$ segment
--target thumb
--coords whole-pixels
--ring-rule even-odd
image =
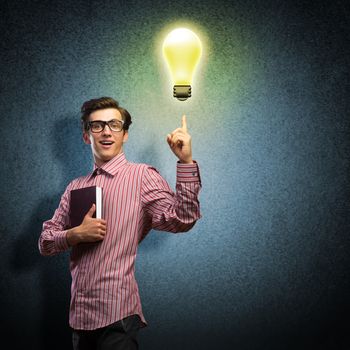
[[[95,204],[93,204],[91,208],[89,210],[86,215],[87,216],[92,218],[94,213],[95,213],[96,207],[95,209]]]

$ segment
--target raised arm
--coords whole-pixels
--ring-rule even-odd
[[[142,200],[147,216],[151,221],[152,228],[158,230],[174,232],[182,232],[187,231],[192,228],[196,221],[201,217],[198,196],[201,186],[198,164],[192,160],[192,154],[191,137],[187,129],[186,115],[182,116],[182,127],[176,129],[171,133],[167,135],[167,141],[171,149],[180,161],[177,164],[176,189],[176,194],[172,191],[168,184],[155,169],[150,167],[146,169],[143,179],[142,192]]]
[[[177,232],[184,232],[190,230],[201,216],[198,196],[201,186],[198,166],[197,163],[189,164],[185,164],[177,163],[177,170],[176,193],[174,193],[165,180],[158,172],[157,170],[151,167],[147,168],[144,173],[141,194],[143,206],[147,217],[151,222],[151,228],[162,231]]]

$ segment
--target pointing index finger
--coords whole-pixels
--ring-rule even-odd
[[[187,124],[186,115],[183,115],[182,118],[182,128],[186,133],[187,131]]]

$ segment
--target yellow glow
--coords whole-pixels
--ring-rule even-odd
[[[194,73],[202,53],[202,45],[200,40],[196,34],[187,28],[177,28],[168,34],[163,43],[163,54],[170,70],[174,85],[191,85],[192,83]]]

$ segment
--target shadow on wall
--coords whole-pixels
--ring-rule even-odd
[[[52,257],[41,257],[38,248],[38,238],[41,231],[43,222],[52,216],[61,195],[56,194],[48,197],[44,197],[33,211],[24,231],[20,234],[20,239],[15,242],[15,251],[13,255],[12,267],[14,271],[22,271],[35,270],[40,271],[41,280],[39,284],[41,290],[34,293],[41,296],[43,305],[42,310],[39,340],[43,349],[67,349],[71,348],[70,332],[68,324],[68,315],[70,290],[69,288],[68,257],[66,253]],[[23,347],[28,346],[26,339],[16,339],[17,345]]]
[[[52,142],[47,152],[51,151],[53,162],[59,162],[63,170],[58,174],[51,174],[56,188],[58,179],[61,193],[45,193],[39,198],[38,203],[19,238],[15,243],[13,258],[11,265],[14,271],[40,270],[41,280],[41,290],[34,294],[41,295],[43,302],[39,340],[43,349],[71,349],[71,335],[68,320],[70,294],[69,251],[52,257],[42,257],[38,250],[38,239],[44,222],[52,217],[59,203],[61,195],[69,181],[78,176],[92,164],[87,159],[87,153],[83,148],[83,143],[81,139],[81,131],[76,117],[67,117],[57,121],[48,138]],[[25,340],[17,339],[18,343]],[[45,187],[50,188],[49,183]],[[17,344],[23,346],[29,344]]]

